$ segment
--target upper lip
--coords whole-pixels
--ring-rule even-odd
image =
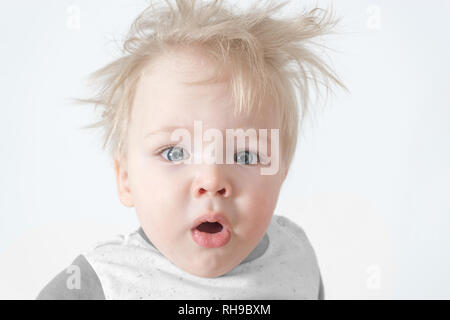
[[[225,215],[221,212],[207,212],[207,213],[197,218],[194,222],[192,229],[194,229],[198,227],[201,223],[206,222],[218,222],[224,227],[230,229],[230,225],[228,220]]]

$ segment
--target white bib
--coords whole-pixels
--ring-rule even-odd
[[[117,239],[98,244],[94,249],[84,254],[86,258],[98,276],[100,280],[106,299],[199,299],[214,300],[218,299],[241,300],[265,299],[269,300],[286,299],[318,299],[320,283],[320,273],[316,257],[313,249],[302,229],[286,217],[274,215],[266,232],[269,239],[269,244],[265,252],[254,260],[244,261],[226,274],[216,278],[203,278],[188,273],[175,265],[165,257],[136,231],[125,236],[121,236]]]

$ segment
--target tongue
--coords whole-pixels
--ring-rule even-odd
[[[216,222],[212,223],[208,222],[204,222],[197,227],[198,230],[202,232],[212,233],[216,233],[221,231],[223,227],[222,226],[220,223]]]

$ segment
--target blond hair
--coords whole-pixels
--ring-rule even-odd
[[[332,33],[334,27],[339,20],[333,19],[332,12],[316,7],[296,14],[292,17],[278,18],[274,16],[288,1],[278,4],[269,2],[260,7],[254,4],[244,13],[236,12],[221,0],[206,1],[186,0],[165,0],[152,3],[133,22],[124,42],[121,57],[91,74],[89,79],[96,89],[95,96],[85,99],[74,99],[78,102],[95,104],[102,107],[101,120],[82,128],[94,128],[99,127],[103,129],[103,148],[109,145],[110,156],[114,159],[126,156],[128,127],[136,89],[143,67],[175,46],[201,45],[206,52],[218,62],[217,72],[213,78],[193,84],[208,83],[220,78],[226,66],[231,73],[230,84],[235,105],[234,114],[260,111],[262,97],[267,93],[273,98],[281,118],[280,133],[282,144],[282,160],[289,169],[296,148],[298,132],[310,110],[311,83],[318,89],[318,83],[324,85],[328,94],[332,82],[347,90],[332,70],[314,51],[314,47],[322,46],[311,41],[321,36]]]

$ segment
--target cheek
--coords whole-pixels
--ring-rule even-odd
[[[141,226],[146,232],[152,242],[160,248],[165,248],[170,249],[170,245],[175,241],[178,241],[179,229],[184,227],[183,220],[185,213],[186,181],[182,182],[183,177],[177,177],[157,169],[158,170],[143,170],[137,179],[135,187],[135,207],[137,216]],[[174,225],[174,221],[179,221],[180,225]]]
[[[262,179],[262,181],[259,181],[251,186],[246,187],[245,196],[242,197],[240,208],[241,218],[246,228],[249,233],[254,232],[259,235],[268,225],[273,214],[277,201],[280,189],[280,188],[277,182],[270,179],[266,180]]]
[[[174,218],[176,214],[182,214],[180,207],[185,203],[188,192],[188,183],[184,180],[184,175],[177,174],[175,170],[144,163],[140,162],[132,169],[132,179],[130,179],[130,186],[135,204],[136,211],[140,219],[151,220],[155,223],[164,223],[165,219],[169,221]]]

